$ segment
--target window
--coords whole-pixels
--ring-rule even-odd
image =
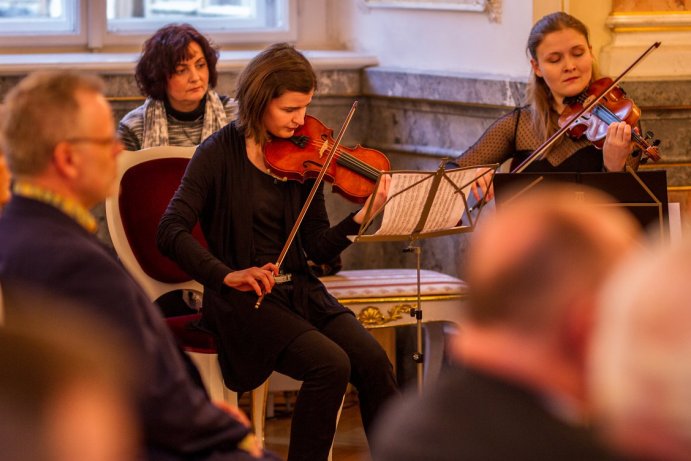
[[[74,25],[76,20],[75,7],[67,0],[0,0],[0,29],[3,34],[22,34],[33,33],[40,30],[46,33],[68,33],[74,31]]]
[[[10,46],[70,46],[79,45],[92,49],[118,45],[138,45],[155,30],[167,23],[176,22],[188,22],[213,38],[216,43],[266,42],[295,39],[296,0],[0,0],[0,34],[2,41]]]

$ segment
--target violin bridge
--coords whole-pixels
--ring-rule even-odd
[[[322,158],[325,152],[328,150],[329,146],[329,142],[327,141],[325,141],[322,145],[319,152],[319,158]]]

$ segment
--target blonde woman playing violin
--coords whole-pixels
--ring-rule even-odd
[[[456,159],[457,164],[464,166],[499,163],[512,159],[512,170],[524,160],[559,128],[558,119],[571,99],[583,93],[597,76],[587,27],[575,17],[558,11],[544,17],[533,26],[526,45],[532,70],[527,92],[528,105],[516,109],[497,120],[483,135],[479,140]],[[528,166],[525,171],[540,172],[581,172],[624,171],[626,163],[637,169],[640,159],[640,150],[635,150],[631,141],[632,127],[624,122],[616,122],[609,125],[602,150],[598,149],[587,139],[572,139],[563,135],[543,158],[535,161]],[[476,186],[486,192],[490,177],[486,175]],[[494,192],[489,189],[487,199],[491,198]]]

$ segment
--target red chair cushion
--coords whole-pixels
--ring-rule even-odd
[[[179,185],[189,160],[185,158],[165,158],[148,161],[134,166],[123,175],[119,200],[119,208],[126,237],[139,264],[148,276],[165,283],[181,283],[191,279],[176,263],[159,253],[156,244],[156,235],[159,222],[171,198]],[[193,230],[193,235],[205,246],[207,245],[198,223]]]
[[[201,314],[192,314],[188,315],[166,318],[166,322],[183,349],[190,352],[197,352],[214,354],[218,352],[214,336],[210,333],[202,329],[199,325]]]

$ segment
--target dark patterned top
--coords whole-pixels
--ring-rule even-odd
[[[490,126],[479,140],[455,160],[462,167],[487,164],[502,163],[510,159],[512,160],[511,171],[541,145],[543,140],[539,139],[533,124],[531,114],[532,108],[525,106],[514,110],[500,118]],[[603,160],[602,151],[598,149],[587,139],[573,139],[565,135],[550,150],[544,159],[534,161],[526,170],[543,172],[556,171],[594,172],[603,171]],[[627,160],[627,164],[636,169],[640,159],[639,152],[635,151]]]

